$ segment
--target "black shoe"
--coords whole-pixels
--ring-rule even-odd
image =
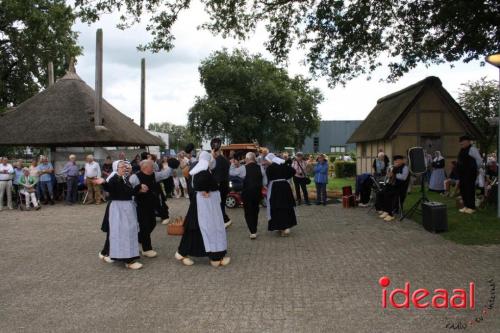
[[[326,206],[328,204],[325,202],[323,202],[323,205]]]
[[[312,205],[311,204],[308,200],[305,204],[308,206]]]
[[[321,202],[316,202],[316,205],[321,205]]]

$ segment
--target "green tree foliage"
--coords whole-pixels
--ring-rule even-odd
[[[196,137],[188,130],[186,126],[178,125],[173,124],[168,122],[164,122],[160,123],[149,123],[148,130],[155,131],[169,134],[169,145],[170,149],[174,149],[177,151],[183,150],[188,143],[192,143],[198,146],[201,141]]]
[[[0,111],[10,105],[17,105],[38,92],[48,81],[47,67],[49,60],[53,62],[55,75],[60,76],[64,74],[70,58],[81,53],[80,48],[76,45],[77,35],[72,29],[75,18],[71,8],[62,0],[1,0],[0,5]]]
[[[500,1],[493,0],[315,0],[202,0],[210,20],[201,26],[217,34],[244,39],[251,35],[259,23],[264,24],[270,36],[265,47],[280,61],[285,61],[293,44],[307,48],[307,59],[311,72],[328,77],[331,85],[341,84],[360,75],[368,75],[382,65],[380,59],[389,59],[387,65],[390,72],[387,79],[392,82],[419,64],[441,63],[462,60],[467,62],[497,51],[500,44]],[[120,10],[122,14],[119,26],[125,28],[140,21],[142,17],[151,17],[147,29],[153,36],[152,40],[139,48],[155,51],[170,50],[173,46],[174,37],[171,29],[181,11],[190,7],[191,0],[75,0],[83,19],[92,22],[97,20],[101,14]]]
[[[203,61],[199,69],[201,81],[205,88],[207,94],[202,97],[197,97],[195,104],[189,111],[189,128],[200,137],[209,137],[220,136],[230,139],[233,143],[252,142],[256,141],[262,145],[272,145],[277,148],[288,146],[300,147],[303,143],[305,138],[315,132],[319,125],[318,105],[323,99],[319,89],[309,87],[309,81],[300,76],[289,77],[286,71],[278,67],[258,55],[252,56],[243,51],[237,50],[230,54],[224,50],[215,53]]]
[[[478,141],[479,146],[482,152],[487,153],[494,152],[497,144],[497,138],[498,128],[490,126],[488,119],[494,117],[498,117],[499,103],[498,82],[493,80],[488,80],[482,77],[480,80],[471,82],[471,81],[464,83],[459,93],[459,103],[473,123],[480,129],[483,134],[483,138]]]

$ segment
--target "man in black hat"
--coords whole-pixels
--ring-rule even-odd
[[[457,164],[457,170],[459,178],[459,182],[460,192],[464,203],[464,207],[458,211],[462,213],[471,214],[475,212],[475,185],[478,171],[482,163],[482,159],[478,150],[476,147],[472,146],[471,138],[464,134],[459,140],[461,148],[458,155]]]
[[[375,206],[380,215],[379,217],[388,222],[394,220],[394,214],[399,208],[399,204],[403,205],[409,181],[409,170],[405,163],[404,157],[400,155],[395,155],[393,158],[393,166],[388,169],[386,183],[383,189],[379,192],[377,194]]]
[[[228,216],[225,211],[225,204],[227,196],[229,192],[229,172],[231,164],[226,157],[222,154],[220,149],[222,142],[219,138],[212,139],[210,144],[212,151],[212,155],[214,156],[216,163],[213,173],[214,177],[217,182],[221,198],[221,207],[224,219],[225,227],[229,227],[232,223],[231,219]]]

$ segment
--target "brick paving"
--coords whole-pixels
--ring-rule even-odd
[[[261,210],[259,239],[251,241],[244,223],[242,209],[229,210],[235,224],[228,231],[229,251],[233,260],[230,266],[217,269],[211,267],[206,259],[198,259],[193,267],[184,267],[173,258],[180,237],[166,236],[165,227],[160,225],[154,231],[153,244],[159,253],[159,258],[142,260],[146,267],[139,271],[129,271],[117,264],[105,264],[96,257],[104,241],[104,235],[99,229],[105,206],[64,206],[60,204],[37,212],[0,211],[0,332],[309,332],[436,332],[457,331],[444,328],[447,322],[466,322],[478,316],[490,297],[489,278],[500,284],[500,246],[468,246],[458,245],[425,231],[416,223],[409,221],[388,224],[362,209],[344,209],[339,205],[298,207],[299,224],[287,239],[265,231],[265,211]],[[412,288],[465,288],[471,280],[476,282],[476,310],[381,309],[381,291],[377,279],[387,274],[393,281],[390,287],[402,287],[405,281],[412,282]],[[466,328],[466,332],[500,332],[500,295],[494,310],[487,313],[483,321]],[[170,201],[171,216],[182,216],[187,208],[187,200],[179,199]]]

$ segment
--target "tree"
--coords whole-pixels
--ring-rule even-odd
[[[193,135],[187,128],[186,126],[179,125],[175,125],[171,123],[167,122],[161,123],[149,123],[148,130],[155,131],[169,134],[169,147],[178,151],[183,150],[185,146],[189,143],[194,143],[196,147],[200,140]]]
[[[323,99],[319,89],[309,87],[309,81],[300,76],[290,78],[284,69],[279,68],[259,55],[250,56],[246,51],[236,50],[231,54],[225,50],[214,53],[202,62],[199,68],[201,82],[205,88],[206,96],[197,97],[195,104],[189,111],[189,128],[192,132],[201,137],[221,136],[229,139],[233,142],[257,142],[262,145],[270,144],[277,148],[288,146],[301,147],[305,138],[315,132],[319,125],[318,105]]]
[[[76,45],[77,33],[72,31],[72,26],[75,20],[71,7],[67,6],[64,0],[25,0],[21,1],[9,0],[2,0],[0,4],[0,111],[11,105],[17,105],[37,93],[48,80],[47,66],[49,61],[53,62],[55,75],[63,75],[70,58],[80,54],[82,50]]]
[[[499,101],[498,90],[498,83],[493,80],[486,80],[486,78],[481,78],[480,80],[472,82],[470,81],[462,84],[462,88],[459,93],[459,103],[473,123],[480,129],[483,134],[483,138],[478,141],[479,146],[483,152],[488,153],[492,152],[496,148],[498,128],[494,127],[491,127],[487,119],[498,116]]]
[[[362,75],[368,75],[382,65],[381,58],[390,60],[387,66],[390,72],[386,80],[394,81],[419,64],[437,64],[462,60],[467,62],[497,51],[500,43],[500,2],[496,0],[356,0],[349,1],[338,0],[202,0],[210,20],[203,27],[217,34],[244,39],[254,32],[259,22],[264,24],[270,36],[265,46],[280,62],[286,60],[293,44],[307,49],[307,61],[312,73],[326,76],[332,86]],[[97,4],[92,0],[76,0],[75,4],[83,20],[92,22],[97,20],[101,14],[120,10],[122,14],[119,27],[125,28],[140,21],[142,17],[151,17],[147,27],[153,37],[151,41],[138,47],[155,51],[169,50],[173,47],[174,37],[171,30],[181,11],[189,8],[191,0],[100,0]]]

